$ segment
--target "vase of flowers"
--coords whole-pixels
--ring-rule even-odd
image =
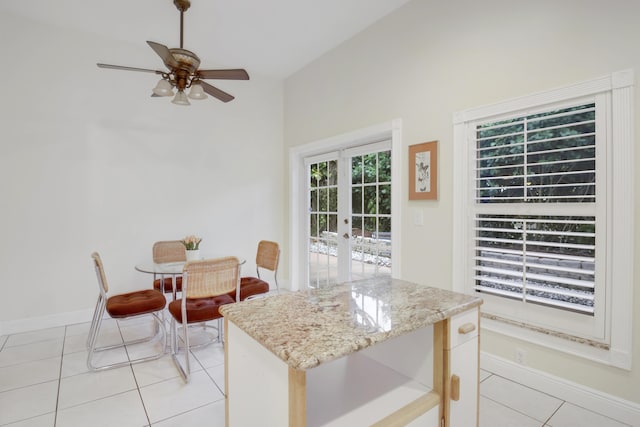
[[[201,260],[200,254],[199,245],[202,240],[203,239],[194,235],[186,236],[182,241],[186,249],[186,260],[188,261]]]

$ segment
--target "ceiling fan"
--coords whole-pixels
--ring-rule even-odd
[[[200,60],[196,54],[183,48],[183,32],[184,14],[190,7],[190,0],[174,0],[174,4],[180,12],[180,48],[169,48],[162,44],[147,40],[148,44],[162,60],[168,71],[164,71],[132,67],[98,63],[97,67],[104,68],[154,73],[163,76],[153,90],[152,96],[174,96],[173,87],[178,90],[172,102],[179,105],[190,105],[189,99],[206,99],[208,94],[224,102],[229,102],[235,97],[202,80],[207,79],[250,80],[247,72],[242,69],[199,70]],[[185,94],[185,89],[190,89],[189,95]]]

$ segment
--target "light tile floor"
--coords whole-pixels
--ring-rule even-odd
[[[224,426],[224,351],[219,343],[192,351],[192,379],[186,385],[179,376],[170,356],[164,356],[158,360],[100,372],[87,372],[85,343],[89,327],[87,323],[48,329],[0,337],[0,426],[23,427],[54,427],[116,426],[123,427]],[[482,370],[481,374],[480,427],[620,427],[624,424]],[[149,331],[149,324],[138,321],[119,321],[109,320],[104,322],[100,345],[112,344]],[[138,356],[149,350],[149,343],[100,353],[99,363],[115,362]]]

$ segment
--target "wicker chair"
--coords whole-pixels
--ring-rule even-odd
[[[154,243],[152,251],[153,253],[153,263],[186,262],[186,249],[181,240],[173,240],[171,241],[159,241]],[[182,284],[182,276],[169,277],[165,277],[161,274],[159,279],[154,273],[154,280],[153,284],[154,288],[164,293],[173,293],[174,300],[177,292],[181,292]],[[173,283],[174,278],[175,280],[175,288],[174,290]]]
[[[259,242],[256,257],[256,269],[257,277],[241,277],[240,286],[240,301],[257,297],[270,291],[270,284],[261,278],[260,273],[261,269],[272,271],[277,292],[279,292],[279,285],[277,279],[277,271],[279,262],[280,250],[277,242],[263,240]],[[236,298],[231,292],[229,295]]]
[[[190,377],[189,338],[189,325],[213,320],[217,320],[218,339],[222,342],[222,316],[218,309],[222,305],[236,302],[227,293],[232,292],[239,293],[239,277],[240,265],[237,257],[226,257],[224,258],[194,261],[186,262],[183,271],[183,288],[181,299],[170,302],[169,311],[172,317],[171,322],[171,347],[172,357],[183,379],[188,382]],[[184,348],[184,366],[179,360],[179,351],[180,347]],[[178,338],[178,322],[182,325],[182,335]],[[182,347],[178,342],[179,338],[182,342]]]
[[[166,342],[166,331],[164,323],[158,314],[162,312],[166,304],[166,298],[160,291],[150,289],[121,294],[108,297],[108,285],[101,257],[95,251],[92,255],[96,272],[100,292],[96,306],[87,341],[87,367],[92,371],[108,369],[160,358],[165,354]],[[96,347],[105,311],[113,318],[118,319],[129,318],[146,315],[151,315],[155,323],[154,333],[146,337],[109,346]],[[95,353],[128,345],[140,343],[152,340],[159,334],[162,342],[159,351],[152,355],[124,362],[98,366],[94,365],[93,358]]]

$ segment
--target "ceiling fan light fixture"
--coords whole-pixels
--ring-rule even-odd
[[[198,100],[206,99],[208,97],[207,96],[201,84],[197,83],[193,83],[190,90],[188,97],[191,99]]]
[[[209,95],[225,103],[233,100],[234,96],[204,81],[206,79],[241,80],[249,80],[249,76],[245,69],[200,69],[200,58],[193,52],[183,48],[184,28],[184,14],[190,6],[190,0],[173,0],[174,4],[180,13],[180,48],[170,48],[163,44],[147,40],[149,47],[159,56],[166,68],[164,71],[153,69],[98,63],[98,67],[103,68],[151,73],[163,77],[152,90],[152,97],[173,97],[172,102],[178,105],[190,105],[189,99],[206,99]],[[187,94],[184,89],[191,88]],[[177,92],[174,97],[174,87]]]
[[[187,96],[184,92],[183,90],[179,90],[176,94],[174,98],[171,102],[178,105],[182,105],[186,106],[190,105],[190,103]]]
[[[161,79],[153,90],[153,94],[160,96],[173,96],[174,94],[172,86],[167,80],[163,79]]]

